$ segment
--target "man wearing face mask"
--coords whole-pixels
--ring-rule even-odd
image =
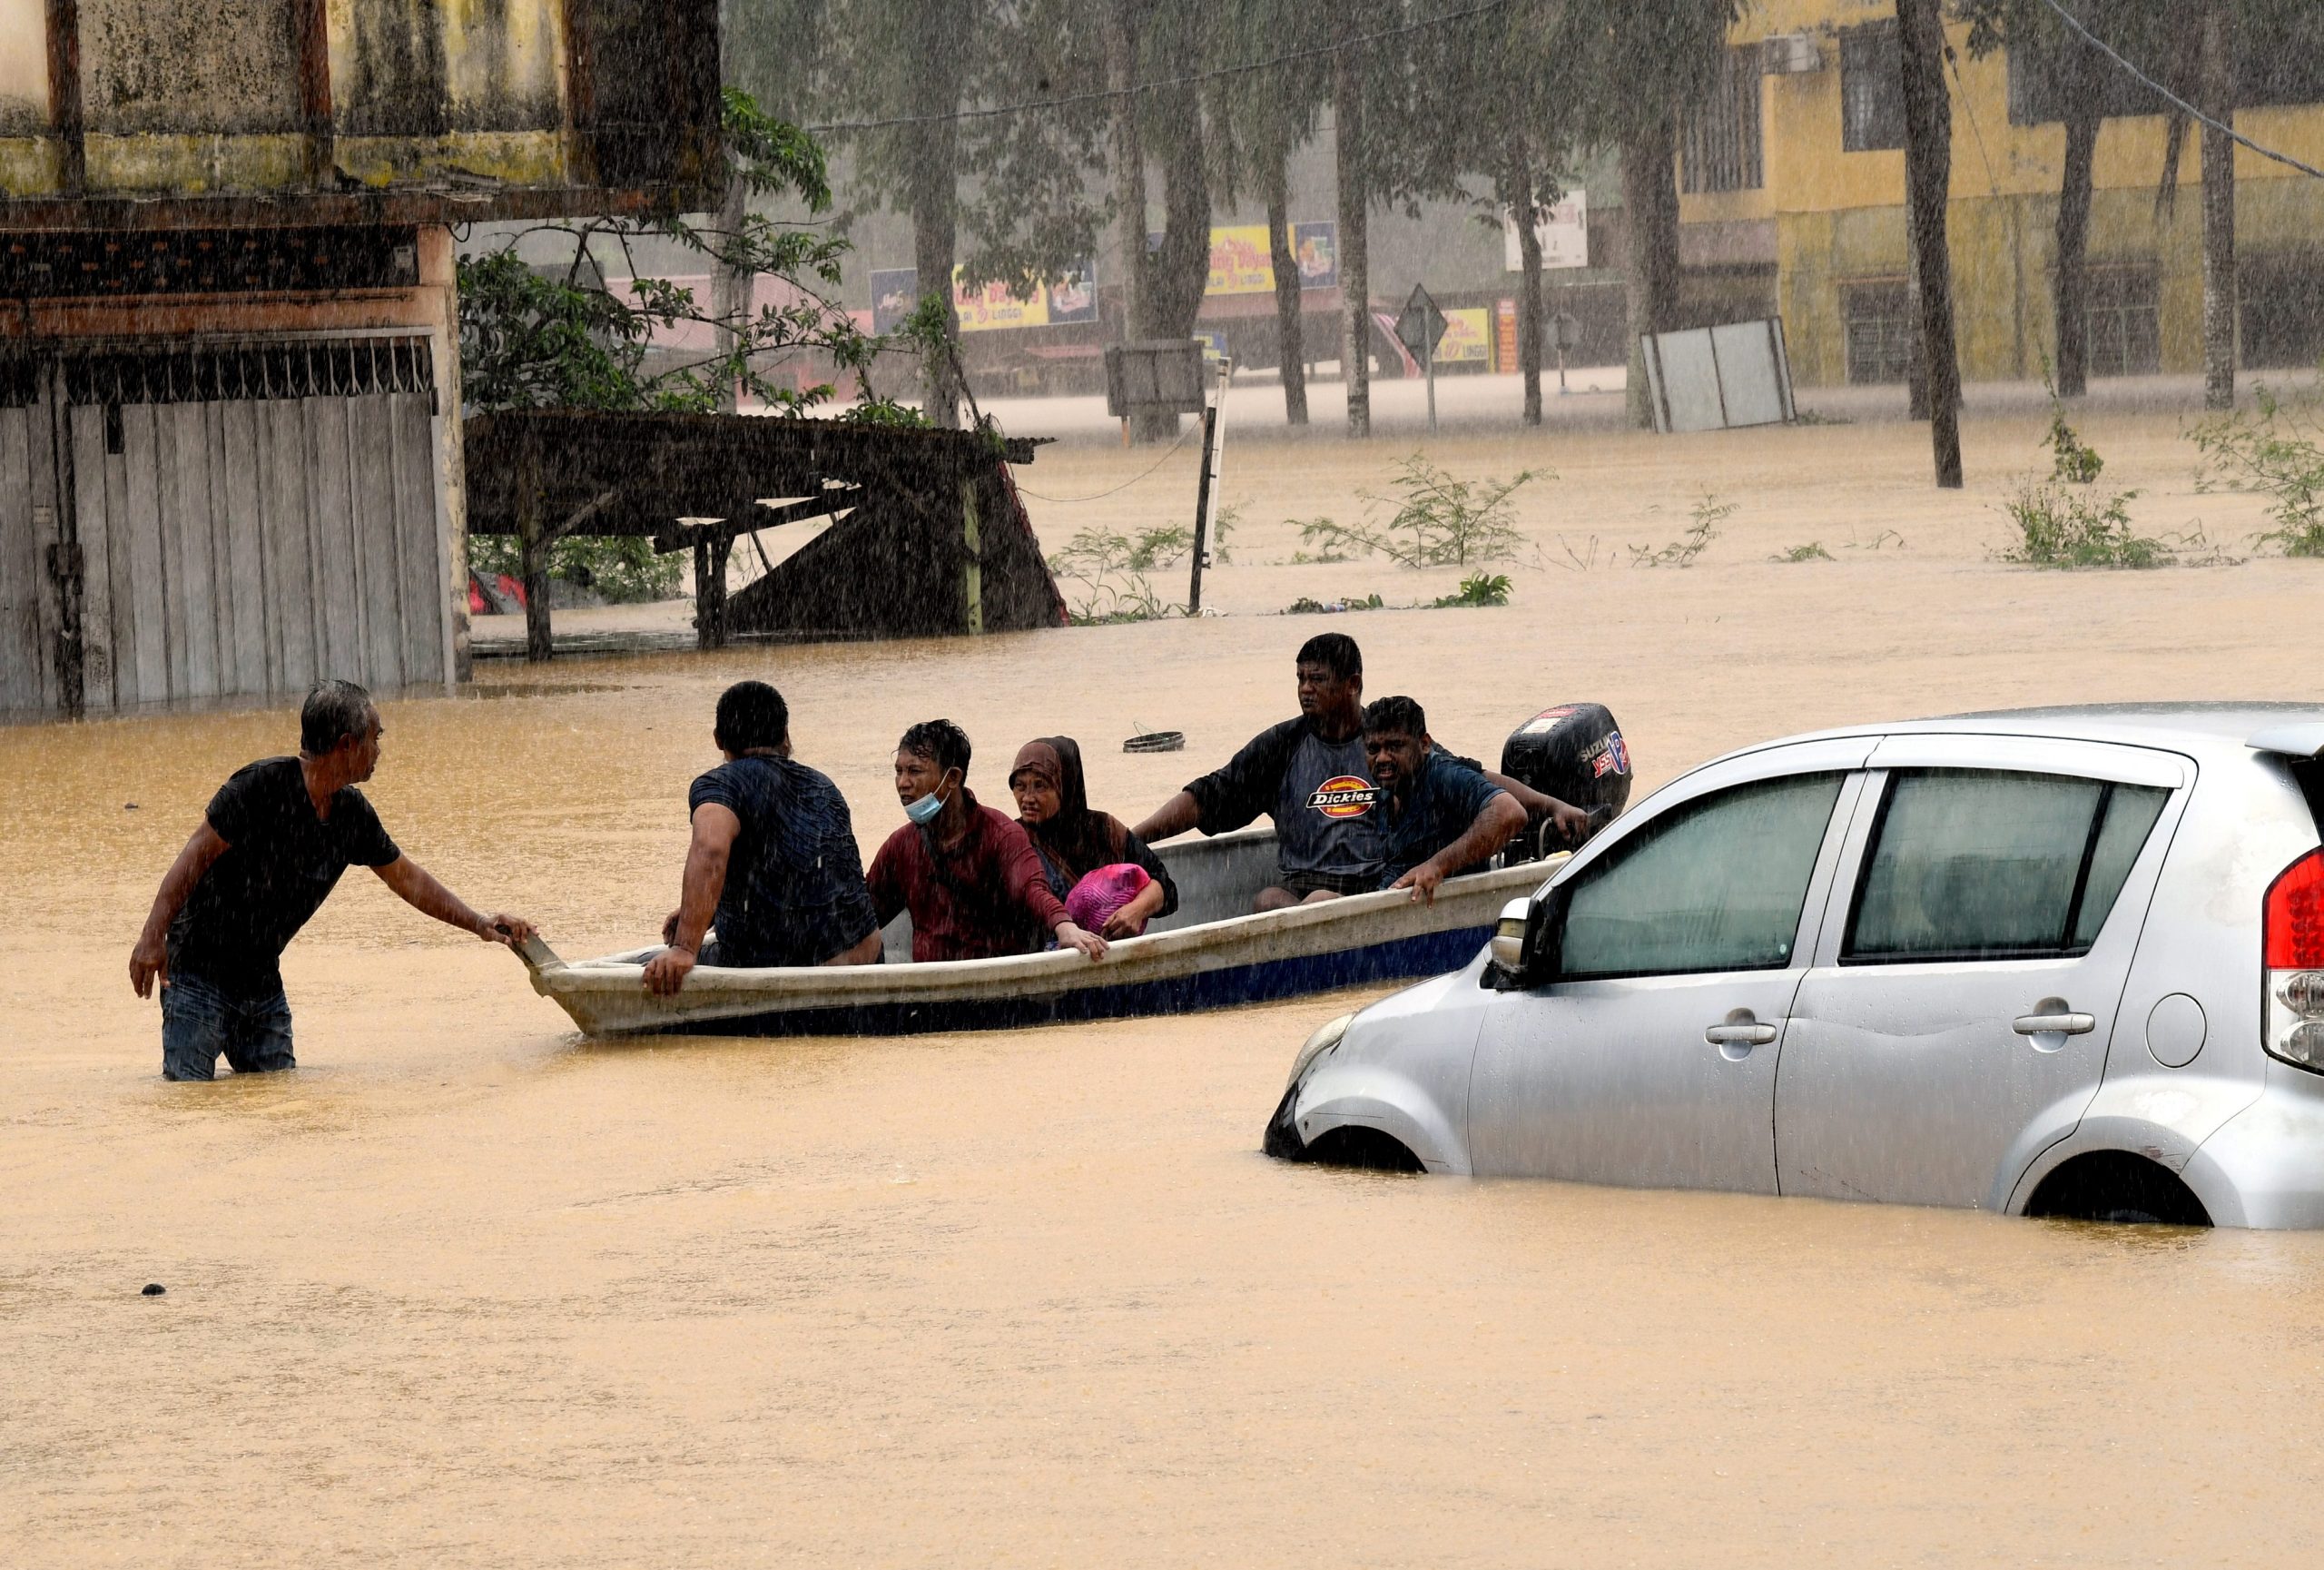
[[[980,805],[964,783],[971,746],[960,726],[940,718],[913,726],[901,737],[894,761],[898,796],[910,823],[893,833],[875,856],[866,880],[881,925],[903,910],[911,913],[915,962],[980,958],[1025,953],[1027,930],[1053,933],[1058,943],[1096,960],[1105,956],[1106,942],[1076,924],[1049,887],[1037,853],[1022,827],[1000,812]]]

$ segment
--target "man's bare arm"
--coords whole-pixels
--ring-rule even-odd
[[[1506,775],[1487,770],[1482,772],[1487,781],[1508,794],[1531,815],[1546,815],[1553,820],[1561,837],[1574,844],[1588,834],[1589,817],[1586,812]]]
[[[1150,844],[1199,826],[1201,814],[1200,805],[1192,793],[1181,790],[1132,830],[1139,838]]]
[[[734,844],[741,829],[740,819],[728,806],[706,802],[693,813],[691,842],[683,876],[680,905],[665,927],[665,948],[646,965],[644,981],[648,991],[665,995],[675,993],[695,963],[699,949],[713,923],[723,891]]]
[[[162,882],[129,963],[133,991],[140,999],[152,996],[155,982],[167,987],[167,930],[211,865],[231,847],[205,817],[174,860]]]
[[[372,869],[385,884],[416,910],[434,919],[475,934],[481,939],[514,948],[536,933],[532,923],[521,917],[499,913],[478,913],[409,857],[399,855],[395,861]]]
[[[1459,838],[1396,881],[1393,887],[1412,889],[1413,899],[1433,903],[1436,889],[1445,877],[1490,856],[1524,828],[1528,819],[1527,811],[1504,791],[1490,798]]]

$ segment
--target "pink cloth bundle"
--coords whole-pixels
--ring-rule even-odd
[[[1081,878],[1068,893],[1064,903],[1069,917],[1086,931],[1097,933],[1116,913],[1146,888],[1152,880],[1143,868],[1132,864],[1117,864],[1097,868]]]

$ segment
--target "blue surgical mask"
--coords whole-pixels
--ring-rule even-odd
[[[946,799],[943,794],[943,785],[950,777],[950,770],[940,777],[937,789],[913,801],[904,804],[903,809],[911,823],[923,827],[931,825],[941,813]]]

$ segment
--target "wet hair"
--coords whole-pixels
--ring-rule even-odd
[[[1365,734],[1396,733],[1422,739],[1427,735],[1424,710],[1413,698],[1403,696],[1390,696],[1375,700],[1365,706],[1362,716]]]
[[[327,678],[314,684],[305,698],[300,710],[300,752],[316,759],[327,755],[346,739],[362,737],[377,715],[369,691],[353,682]]]
[[[971,756],[970,739],[962,729],[947,718],[917,723],[906,730],[900,740],[897,750],[931,759],[942,772],[958,768],[965,777]]]
[[[1324,633],[1311,637],[1301,647],[1295,657],[1295,664],[1315,664],[1323,666],[1338,680],[1344,681],[1361,676],[1363,670],[1362,656],[1356,642],[1345,634]]]
[[[718,698],[714,737],[722,749],[739,754],[760,748],[780,748],[788,737],[788,706],[778,690],[765,682],[747,680],[731,685]]]

